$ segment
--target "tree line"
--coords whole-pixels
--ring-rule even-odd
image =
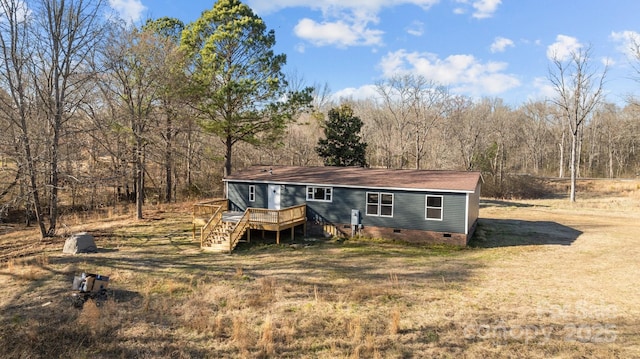
[[[376,96],[366,100],[332,99],[327,85],[308,85],[301,74],[285,73],[286,55],[274,53],[275,33],[247,6],[238,0],[219,0],[190,25],[173,18],[150,19],[142,27],[124,23],[113,16],[104,0],[0,0],[0,221],[9,210],[18,210],[37,224],[43,237],[56,235],[60,217],[72,210],[89,210],[126,202],[136,203],[136,217],[142,218],[144,201],[169,202],[190,198],[222,195],[221,177],[250,164],[319,165],[330,164],[318,149],[331,137],[346,139],[354,132],[361,132],[347,150],[358,154],[360,160],[346,163],[391,168],[482,170],[487,194],[499,197],[518,196],[512,184],[522,174],[559,177],[633,177],[639,175],[640,108],[632,101],[622,107],[606,102],[602,96],[605,72],[589,72],[589,51],[579,52],[565,62],[560,59],[550,65],[550,79],[558,94],[552,101],[529,101],[513,109],[498,98],[473,99],[450,93],[447,88],[418,75],[401,74],[376,84]],[[332,126],[343,129],[332,134]],[[569,81],[587,78],[588,82]]]
[[[34,219],[43,237],[55,235],[61,208],[95,208],[124,200],[136,203],[136,217],[142,218],[144,200],[154,197],[159,201],[172,201],[180,194],[207,192],[222,175],[231,173],[235,149],[241,142],[256,146],[274,143],[297,114],[309,110],[312,88],[291,89],[283,72],[287,56],[274,53],[275,35],[249,7],[237,0],[219,0],[190,25],[173,18],[153,19],[138,27],[120,21],[109,12],[108,2],[101,0],[0,0],[0,108],[2,180],[0,213],[16,207],[24,209],[27,219]]]

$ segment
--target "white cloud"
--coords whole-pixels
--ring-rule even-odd
[[[299,43],[295,45],[295,50],[300,53],[304,53],[306,51],[306,47],[304,43]]]
[[[548,59],[553,60],[557,60],[562,61],[566,60],[574,53],[581,49],[583,45],[577,40],[579,39],[569,36],[559,34],[556,38],[556,42],[551,45],[547,48],[547,55]]]
[[[311,19],[305,18],[298,22],[293,31],[298,37],[308,41],[317,46],[336,45],[334,46],[343,47],[361,45],[381,45],[383,32],[379,30],[375,30],[367,28],[365,23],[348,23],[341,20],[333,22],[327,22],[319,23]]]
[[[462,6],[458,6],[454,8],[454,14],[460,15],[465,14],[469,11],[464,7],[469,5],[474,9],[472,17],[479,19],[491,18],[501,4],[502,0],[455,0],[456,3],[462,4]]]
[[[293,30],[296,35],[316,46],[336,46],[340,47],[357,46],[381,46],[383,42],[382,37],[384,32],[374,26],[379,22],[378,14],[384,8],[389,8],[401,5],[415,5],[425,10],[442,0],[273,0],[269,1],[259,0],[249,0],[248,3],[256,13],[263,14],[271,13],[285,8],[304,7],[320,11],[322,15],[322,20],[306,18],[300,20]],[[420,28],[410,27],[409,32],[415,35],[421,32]]]
[[[600,59],[603,66],[608,67],[614,66],[616,63],[616,62],[613,58],[609,57],[603,57]]]
[[[475,10],[472,16],[475,18],[482,19],[492,17],[497,10],[498,6],[501,4],[502,0],[477,0],[479,1],[474,1],[472,5]]]
[[[379,95],[377,89],[375,85],[366,85],[356,88],[352,87],[343,89],[332,94],[331,97],[332,100],[338,102],[345,99],[352,100],[363,100],[375,98]]]
[[[409,73],[416,73],[436,82],[450,87],[455,92],[476,96],[495,95],[520,86],[520,82],[514,75],[505,73],[508,64],[501,62],[492,62],[482,63],[471,55],[452,55],[440,60],[437,55],[429,53],[408,52],[401,50],[387,54],[382,60],[380,64],[384,77],[390,77],[398,74]]]
[[[537,93],[532,96],[532,98],[537,99],[545,99],[554,98],[557,94],[555,89],[551,83],[548,78],[542,77],[536,77],[533,82],[533,87],[537,89]]]
[[[441,0],[272,0],[268,1],[264,0],[248,0],[247,3],[255,11],[260,14],[276,12],[284,8],[301,7],[305,7],[320,10],[326,15],[337,10],[350,9],[354,10],[359,9],[374,13],[376,13],[384,7],[394,7],[400,5],[416,5],[426,10]]]
[[[640,48],[640,33],[633,31],[623,31],[621,32],[612,32],[610,37],[614,42],[618,43],[617,49],[628,57],[631,58],[635,58],[637,53]]]
[[[464,8],[460,7],[456,7],[455,9],[454,7],[453,13],[457,15],[462,15],[466,13],[467,12]]]
[[[118,13],[120,17],[126,21],[135,22],[139,21],[142,17],[143,12],[147,9],[141,2],[140,0],[109,0],[109,5]]]
[[[427,10],[442,0],[273,0],[269,1],[259,0],[248,0],[248,4],[257,14],[266,14],[275,12],[285,8],[303,7],[322,12],[321,19],[304,18],[298,21],[294,29],[296,36],[316,46],[336,46],[340,47],[357,46],[381,46],[383,42],[382,37],[385,32],[372,25],[379,22],[378,15],[383,8],[391,8],[403,5],[413,5]],[[456,0],[474,9],[473,17],[480,18],[491,17],[503,0]],[[421,36],[424,31],[424,25],[419,22],[413,22],[407,29],[408,33],[415,36]]]
[[[493,53],[499,52],[503,52],[505,51],[507,47],[515,47],[514,42],[510,39],[502,37],[496,37],[489,50]]]
[[[413,21],[407,28],[407,33],[414,36],[422,36],[424,33],[424,23],[419,21]]]

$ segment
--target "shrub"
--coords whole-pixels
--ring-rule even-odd
[[[503,176],[501,180],[495,181],[492,175],[484,175],[484,181],[481,192],[484,197],[504,199],[534,199],[548,197],[552,192],[543,179],[527,175],[516,175],[510,174]]]

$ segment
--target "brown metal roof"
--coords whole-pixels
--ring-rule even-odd
[[[436,190],[462,192],[474,192],[480,177],[480,172],[417,170],[407,170],[381,169],[354,167],[309,167],[287,166],[252,166],[226,177],[224,181],[234,181],[285,184],[297,184],[376,188],[422,190]]]

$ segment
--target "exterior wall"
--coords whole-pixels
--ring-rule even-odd
[[[249,202],[249,183],[228,183],[228,191],[227,196],[230,202],[229,209],[233,211],[244,211],[247,207],[266,208],[268,204],[268,186],[265,184],[254,184],[255,188],[255,202]]]
[[[457,194],[433,192],[421,192],[373,190],[344,188],[333,188],[333,202],[318,202],[310,201],[306,202],[310,219],[318,219],[313,216],[318,216],[327,222],[351,224],[351,210],[356,209],[360,211],[361,224],[365,227],[385,227],[457,233],[466,233],[465,226],[466,193]],[[373,216],[366,216],[366,192],[394,193],[393,217]],[[425,220],[425,214],[426,194],[443,196],[443,220]]]
[[[356,209],[360,211],[361,224],[366,228],[386,227],[391,229],[412,230],[466,234],[468,230],[465,226],[467,219],[474,211],[466,211],[467,193],[450,193],[432,192],[372,190],[349,188],[333,187],[332,202],[306,201],[306,185],[283,185],[281,192],[281,208],[307,203],[307,216],[310,221],[316,223],[351,224],[351,210]],[[249,207],[266,208],[268,204],[267,184],[261,183],[256,183],[256,198],[255,202],[248,203],[248,193],[249,183],[237,182],[228,182],[228,196],[232,210],[243,210]],[[371,216],[366,216],[366,192],[394,193],[393,217]],[[426,194],[443,196],[443,220],[425,220],[425,214]],[[348,227],[346,231],[351,232]]]
[[[228,182],[228,198],[230,202],[230,209],[236,211],[244,211],[247,207],[260,208],[268,208],[268,184],[260,183],[253,184],[255,187],[255,202],[248,202],[249,192],[249,186],[252,184],[241,182]],[[284,185],[281,189],[281,208],[289,207],[305,203],[306,190],[306,186],[300,186]]]
[[[479,215],[479,205],[481,188],[481,184],[479,182],[476,187],[475,192],[468,195],[468,201],[469,201],[467,218],[468,228],[467,234],[468,239],[470,239],[475,229]]]

